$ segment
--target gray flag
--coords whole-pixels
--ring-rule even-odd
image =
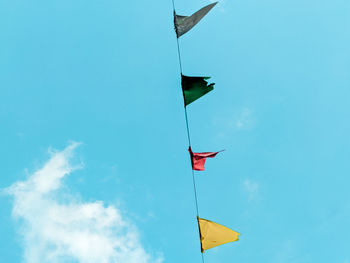
[[[181,16],[174,13],[174,20],[176,33],[178,38],[189,31],[218,3],[216,2],[215,2],[204,7],[190,16]]]

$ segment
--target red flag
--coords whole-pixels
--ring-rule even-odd
[[[205,170],[204,165],[207,157],[208,158],[212,158],[216,156],[219,152],[210,152],[196,153],[192,152],[191,146],[190,148],[189,146],[190,157],[191,155],[192,169],[195,170],[199,171],[203,171]]]

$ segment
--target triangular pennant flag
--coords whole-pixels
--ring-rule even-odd
[[[212,83],[208,85],[208,83],[209,82],[205,81],[211,77],[193,77],[181,75],[182,79],[182,87],[185,105],[186,106],[214,89],[213,85],[216,83]]]
[[[206,158],[212,158],[216,156],[221,151],[217,152],[208,152],[196,153],[192,152],[192,150],[190,146],[189,148],[190,155],[191,157],[192,169],[195,170],[199,171],[203,171],[205,170],[204,166],[205,164]]]
[[[174,18],[175,30],[178,38],[190,30],[217,4],[217,2],[215,2],[204,7],[190,16],[183,16],[177,15],[174,11]]]
[[[189,31],[218,3],[216,2],[215,2],[204,7],[195,13],[190,16],[184,16],[176,15],[175,11],[174,13],[174,18],[175,28],[177,35],[178,38]]]
[[[201,251],[203,254],[205,250],[224,244],[231,242],[238,241],[240,233],[239,233],[228,228],[224,226],[208,220],[197,217],[199,227],[200,235],[201,247]]]

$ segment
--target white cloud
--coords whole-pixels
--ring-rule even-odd
[[[233,132],[237,132],[250,131],[254,129],[257,123],[255,115],[254,110],[249,107],[240,107],[242,108],[228,109],[224,110],[224,114],[218,117],[216,114],[212,121],[215,127],[221,127],[217,134],[217,138],[231,138]]]
[[[254,120],[252,116],[252,110],[248,108],[243,108],[243,109],[237,117],[237,118],[234,122],[234,126],[239,129],[249,129],[254,124]]]
[[[249,199],[250,200],[252,200],[256,198],[258,194],[259,190],[259,184],[256,182],[249,179],[246,179],[243,183],[243,187],[246,192],[248,193]]]
[[[27,180],[15,183],[5,191],[14,197],[13,216],[19,220],[21,226],[19,231],[23,238],[24,252],[24,262],[31,263],[53,263],[68,262],[91,263],[142,263],[161,262],[161,259],[152,259],[142,246],[136,228],[123,218],[118,209],[113,206],[106,206],[101,202],[83,203],[72,196],[62,182],[63,178],[79,167],[73,167],[69,162],[73,154],[73,150],[77,147],[78,143],[73,143],[64,150],[60,152],[53,153],[49,161],[40,169],[32,174]]]

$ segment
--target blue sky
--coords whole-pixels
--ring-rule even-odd
[[[39,262],[30,252],[39,251],[43,257],[40,262],[94,262],[95,254],[89,250],[70,251],[76,244],[70,224],[64,216],[85,207],[96,207],[97,223],[112,217],[105,211],[112,211],[126,222],[122,233],[109,233],[122,222],[117,220],[99,231],[98,225],[85,218],[76,219],[81,231],[100,235],[107,242],[118,242],[131,233],[130,248],[118,259],[120,263],[143,258],[145,262],[200,262],[199,246],[181,91],[171,1],[46,1],[0,0],[0,155],[1,159],[0,262]],[[350,86],[350,3],[344,0],[232,1],[225,0],[220,2],[196,27],[180,39],[184,73],[188,75],[209,75],[216,84],[213,91],[188,107],[193,146],[194,151],[227,150],[216,157],[207,161],[205,173],[196,173],[201,217],[223,224],[241,233],[240,241],[209,250],[205,253],[206,263],[227,262],[304,263],[319,262],[349,263],[350,227],[349,180]],[[12,197],[4,189],[24,181],[27,195],[38,197],[35,188],[29,188],[42,167],[50,168],[45,174],[57,183],[48,196],[33,203],[19,202],[21,189],[12,187]],[[49,252],[61,243],[53,237],[49,248],[40,248],[41,242],[46,242],[38,222],[52,226],[48,213],[59,207],[58,218],[67,229],[61,233],[68,242],[60,249],[61,257]],[[210,2],[176,0],[178,14],[188,15]],[[65,150],[74,142],[82,143],[69,153]],[[52,174],[66,175],[56,180]],[[115,262],[112,256],[104,262]],[[20,215],[12,210],[20,207]]]

